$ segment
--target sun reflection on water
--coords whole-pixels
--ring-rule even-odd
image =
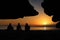
[[[31,27],[30,30],[57,30],[57,28],[55,27]]]

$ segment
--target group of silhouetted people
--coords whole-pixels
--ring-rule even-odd
[[[12,32],[14,30],[12,24],[10,23],[7,28],[7,31]],[[22,25],[21,27],[20,23],[18,23],[16,31],[19,31],[17,32],[22,31],[24,31],[22,29]],[[29,31],[30,30],[30,26],[26,23],[25,27],[25,31]]]

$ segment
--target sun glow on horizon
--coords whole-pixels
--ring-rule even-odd
[[[41,25],[49,25],[56,24],[58,22],[53,22],[52,20],[52,16],[49,16],[44,13],[40,14],[40,17],[37,21],[38,24]]]
[[[43,25],[47,25],[49,23],[45,22],[44,21]]]

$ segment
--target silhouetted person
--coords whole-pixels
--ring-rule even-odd
[[[17,27],[17,31],[22,31],[20,23],[18,23]]]
[[[13,26],[10,24],[12,23],[10,23],[7,28],[8,33],[9,32],[12,32],[13,30]]]
[[[44,0],[44,2],[42,2],[42,6],[44,9],[44,11],[47,15],[52,16],[53,16],[52,18],[52,22],[53,21],[55,22],[60,21],[60,4],[59,6],[60,2],[59,0]],[[60,26],[60,24],[59,26],[60,22],[56,25],[57,27]]]
[[[38,14],[38,13],[34,8],[29,2],[29,0],[10,0],[6,1],[8,0],[2,0],[4,1],[0,0],[0,19],[10,19],[23,18],[25,16],[34,16]]]
[[[25,27],[25,31],[30,31],[30,26],[26,23]]]

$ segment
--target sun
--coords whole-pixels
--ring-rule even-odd
[[[39,24],[42,25],[50,25],[52,23],[48,21],[40,21]]]
[[[41,23],[44,25],[45,25],[49,24],[46,22]]]

